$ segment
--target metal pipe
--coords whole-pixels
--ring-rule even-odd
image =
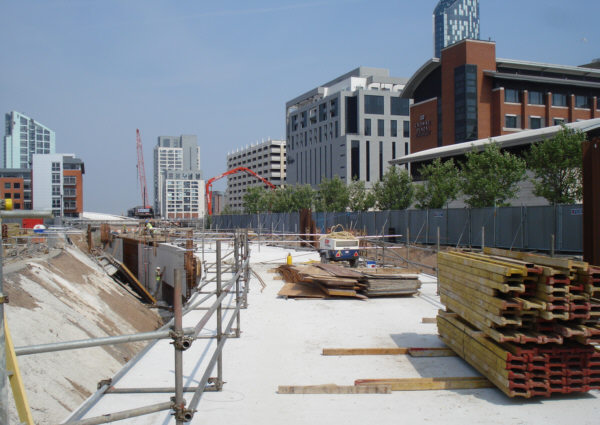
[[[70,421],[65,423],[64,425],[97,425],[140,416],[172,409],[173,403],[170,401],[142,407],[108,414],[78,421]]]
[[[116,388],[110,387],[104,394],[147,394],[172,393],[176,392],[174,387],[157,387],[135,388]],[[197,391],[198,387],[183,387],[183,392],[193,392]],[[214,386],[209,386],[203,391],[215,391]]]
[[[8,377],[6,367],[5,325],[4,308],[3,277],[3,269],[2,265],[3,259],[3,244],[1,236],[0,239],[0,315],[0,423],[8,424],[8,389],[7,385],[8,381]],[[1,225],[1,219],[0,221],[0,227]]]
[[[52,211],[44,211],[22,210],[11,210],[13,211],[0,210],[0,219],[3,218],[54,218]]]
[[[44,344],[29,346],[16,347],[15,352],[17,356],[52,352],[109,345],[134,342],[139,341],[165,339],[170,338],[171,330],[160,330],[156,331],[136,334],[107,337],[83,340],[70,341],[57,343]],[[185,328],[183,331],[184,335],[193,335],[196,329],[192,328]]]
[[[174,323],[173,327],[174,335],[174,354],[175,396],[175,404],[174,408],[177,413],[180,413],[185,407],[185,403],[183,399],[183,349],[176,339],[181,336],[182,330],[182,283],[181,270],[176,269],[174,279],[174,298],[173,302],[174,310]],[[183,425],[183,421],[178,418],[180,417],[176,414],[176,425]]]
[[[204,392],[204,388],[205,388],[207,384],[218,357],[219,353],[222,352],[223,347],[228,338],[223,338],[218,344],[208,364],[204,374],[201,379],[198,385],[198,389],[195,393],[188,407],[191,411],[195,411],[200,400]],[[224,334],[229,334],[230,331],[235,319],[235,313],[229,321]]]
[[[236,337],[238,338],[240,337],[241,327],[240,323],[241,317],[241,313],[239,308],[240,304],[240,279],[239,274],[235,282],[235,289],[236,297],[235,301],[237,310],[236,327]],[[241,238],[241,234],[237,232],[235,242],[235,261],[236,273],[240,268]]]
[[[217,241],[216,250],[217,268],[216,275],[217,279],[216,284],[217,298],[221,296],[222,285],[221,276],[221,242]],[[222,353],[219,353],[217,361],[217,380],[216,385],[219,390],[222,388],[223,380],[223,370]],[[219,301],[217,308],[217,343],[219,344],[222,339],[222,310],[221,301]]]

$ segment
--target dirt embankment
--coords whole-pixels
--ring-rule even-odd
[[[25,262],[7,265],[4,270],[4,290],[10,301],[6,306],[7,320],[15,347],[153,331],[161,326],[162,322],[158,314],[144,305],[128,291],[117,284],[92,260],[74,246],[66,246],[38,258],[29,259]],[[99,381],[111,377],[129,360],[145,346],[145,342],[116,345],[23,356],[17,357],[35,422],[39,424],[59,423],[64,419],[95,391]],[[18,423],[14,409],[11,413],[11,423]]]

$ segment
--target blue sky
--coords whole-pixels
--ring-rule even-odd
[[[433,54],[432,12],[438,0],[329,0],[317,1],[280,0],[232,1],[75,0],[3,1],[0,10],[0,38],[4,40],[0,63],[0,113],[17,110],[56,130],[57,152],[76,154],[85,161],[84,210],[120,214],[141,201],[136,165],[135,130],[140,129],[144,145],[146,176],[152,198],[152,151],[159,135],[198,134],[204,175],[206,179],[225,171],[227,152],[266,138],[285,138],[285,102],[358,66],[387,67],[393,77],[409,77]],[[578,66],[600,57],[599,0],[480,0],[481,39],[496,41],[497,57]]]

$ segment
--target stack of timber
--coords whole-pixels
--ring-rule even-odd
[[[281,265],[278,270],[288,284],[283,287],[278,295],[289,297],[320,297],[349,297],[360,298],[405,295],[411,295],[417,293],[421,285],[417,275],[412,273],[375,273],[353,270],[333,264],[314,264],[312,265]]]
[[[446,306],[446,311],[440,311],[437,318],[439,334],[445,343],[510,397],[550,396],[557,393],[585,392],[600,388],[600,351],[594,347],[600,343],[600,268],[576,260],[487,248],[483,254],[470,252],[442,252],[438,254],[438,266],[441,302]]]

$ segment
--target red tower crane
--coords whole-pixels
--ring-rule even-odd
[[[254,176],[260,180],[268,187],[271,189],[276,189],[276,186],[253,171],[245,167],[238,167],[227,171],[217,176],[210,179],[206,182],[205,188],[205,192],[208,214],[212,216],[212,183],[228,175],[237,173],[238,172],[245,172]]]
[[[137,155],[137,165],[139,181],[140,181],[142,200],[142,204],[144,208],[151,208],[148,201],[148,195],[146,181],[143,153],[141,137],[139,129],[136,129]]]

